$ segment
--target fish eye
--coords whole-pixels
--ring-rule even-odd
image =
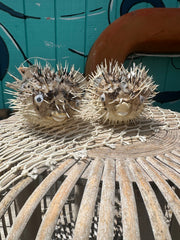
[[[127,82],[123,80],[121,82],[121,86],[125,88],[126,86],[127,88]]]
[[[105,94],[104,93],[100,95],[100,98],[102,102],[105,102]]]
[[[41,104],[42,103],[44,99],[42,94],[39,94],[35,96],[34,99],[37,104]]]
[[[123,80],[122,82],[121,80],[121,89],[124,91],[122,92],[128,93],[129,92],[128,87],[128,86],[127,82]]]

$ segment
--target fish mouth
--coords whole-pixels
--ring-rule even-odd
[[[116,106],[117,115],[121,116],[122,117],[127,116],[128,115],[130,111],[131,105],[132,104],[124,102],[119,104]]]
[[[67,115],[64,113],[53,112],[55,111],[51,112],[51,117],[52,117],[54,121],[60,122],[64,122],[67,118]]]

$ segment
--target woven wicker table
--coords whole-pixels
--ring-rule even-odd
[[[126,126],[113,126],[84,123],[71,123],[63,128],[30,128],[20,119],[16,115],[0,122],[1,136],[0,149],[0,186],[1,194],[0,211],[1,223],[0,227],[1,233],[0,239],[16,240],[20,238],[28,240],[65,239],[79,240],[84,239],[122,239],[126,240],[149,239],[179,239],[180,207],[179,193],[180,179],[180,113],[173,112],[156,107],[150,107],[147,114],[148,118],[142,120],[137,123]]]

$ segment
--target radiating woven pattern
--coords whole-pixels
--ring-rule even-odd
[[[149,108],[147,114],[148,118],[145,119],[129,126],[125,125],[120,126],[102,125],[94,123],[84,122],[79,120],[75,121],[71,120],[62,126],[57,127],[39,127],[29,126],[17,113],[6,125],[6,122],[2,120],[0,129],[1,137],[1,149],[0,156],[1,160],[0,167],[1,175],[0,179],[1,185],[1,191],[26,175],[36,178],[39,168],[45,166],[52,170],[60,162],[68,158],[74,158],[75,160],[86,159],[88,160],[88,150],[104,146],[115,149],[117,144],[132,144],[132,142],[137,141],[145,142],[150,138],[161,130],[179,129],[180,125],[180,119],[179,114],[171,111],[158,108]]]
[[[0,178],[1,190],[0,215],[3,228],[2,237],[8,235],[7,239],[18,240],[23,232],[33,212],[37,212],[36,206],[41,203],[38,215],[43,217],[42,221],[38,228],[36,239],[103,239],[105,232],[108,239],[120,239],[131,240],[144,239],[143,230],[146,226],[150,226],[149,234],[153,234],[155,239],[171,239],[173,221],[180,223],[180,202],[178,197],[180,184],[180,147],[180,113],[173,112],[156,107],[150,107],[147,111],[145,118],[135,124],[120,126],[104,125],[76,120],[67,122],[67,124],[60,127],[43,128],[30,126],[17,115],[0,122],[1,141],[0,152]],[[12,206],[18,202],[19,195],[29,187],[30,183],[34,183],[37,177],[38,183],[31,192],[23,194],[30,198],[22,204],[22,209],[16,211],[17,217],[12,216],[9,225],[7,219],[12,210]],[[50,189],[51,195],[46,202]]]

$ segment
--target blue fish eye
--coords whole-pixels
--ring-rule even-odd
[[[101,94],[100,98],[102,102],[105,102],[106,98],[104,93],[102,94]]]
[[[41,104],[42,103],[44,99],[42,94],[39,94],[35,96],[34,99],[37,104]]]

